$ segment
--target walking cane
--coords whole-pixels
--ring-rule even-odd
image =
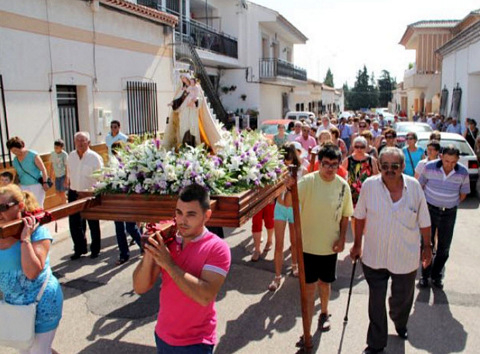
[[[353,283],[355,272],[356,267],[358,258],[355,258],[354,262],[353,263],[351,278],[350,282],[349,293],[347,303],[346,313],[344,318],[344,322],[347,323],[348,321],[348,315],[350,303],[350,299],[351,299]]]

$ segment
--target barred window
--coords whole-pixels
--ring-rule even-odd
[[[156,83],[151,83],[128,81],[127,86],[128,122],[129,120],[129,134],[141,135],[146,133],[151,134],[157,133],[158,127],[158,117],[157,92]]]

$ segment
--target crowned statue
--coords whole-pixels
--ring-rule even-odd
[[[209,108],[203,91],[200,84],[191,71],[179,71],[179,83],[175,93],[173,101],[169,104],[171,111],[167,120],[166,128],[162,145],[167,149],[175,149],[183,145],[197,146],[203,143],[214,152],[216,151],[216,144],[221,138],[221,128],[218,122],[215,121]]]

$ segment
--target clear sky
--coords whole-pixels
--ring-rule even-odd
[[[480,8],[480,0],[312,0],[253,0],[251,1],[278,11],[309,38],[306,45],[296,45],[294,50],[295,64],[306,69],[309,78],[322,82],[329,67],[333,73],[335,87],[341,87],[345,81],[351,88],[355,81],[357,72],[365,64],[369,73],[374,72],[376,80],[380,75],[382,70],[387,70],[399,82],[403,81],[403,74],[409,63],[415,61],[415,52],[398,44],[408,25],[421,20],[462,19],[472,11]]]

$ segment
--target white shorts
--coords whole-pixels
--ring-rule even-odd
[[[23,190],[32,192],[41,208],[43,208],[45,199],[45,192],[42,185],[40,184],[34,184],[32,185],[20,185],[21,189]]]

